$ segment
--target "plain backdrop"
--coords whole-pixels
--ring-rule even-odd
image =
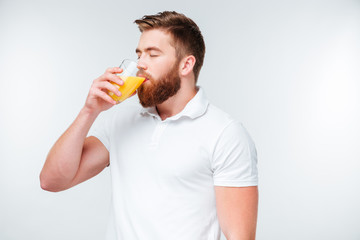
[[[360,69],[360,1],[339,0],[319,1],[266,1],[196,1],[192,0],[170,1],[163,0],[145,1],[92,1],[0,0],[0,220],[0,240],[24,240],[103,239],[109,211],[111,182],[108,169],[89,181],[61,193],[49,193],[41,189],[38,176],[50,148],[75,118],[83,105],[92,81],[103,73],[107,67],[118,66],[123,58],[136,58],[135,51],[140,34],[133,21],[145,15],[165,10],[174,10],[186,14],[198,24],[204,36],[207,47],[205,61],[199,81],[211,102],[240,120],[250,133],[256,144],[258,152],[259,184],[260,196],[257,235],[258,240],[302,240],[307,239],[360,240]]]

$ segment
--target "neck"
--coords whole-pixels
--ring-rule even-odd
[[[188,85],[183,83],[182,81],[182,85],[177,93],[164,102],[156,106],[157,111],[162,120],[164,120],[177,114],[183,110],[187,104],[196,94],[198,89],[197,88],[194,84]]]

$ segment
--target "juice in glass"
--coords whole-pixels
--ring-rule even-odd
[[[122,102],[123,101],[132,95],[140,85],[144,82],[145,78],[144,77],[128,76],[129,77],[122,76],[118,76],[123,80],[124,84],[121,86],[113,82],[111,82],[114,86],[118,88],[121,93],[121,96],[118,96],[113,93],[114,92],[109,91],[109,96],[113,99],[118,103]]]

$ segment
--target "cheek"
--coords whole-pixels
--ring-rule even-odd
[[[173,69],[175,63],[174,59],[164,58],[160,57],[154,61],[151,67],[149,66],[147,71],[153,78],[158,79],[162,77],[168,73],[171,69]]]
[[[156,77],[160,77],[163,76],[169,72],[173,67],[173,64],[169,64],[169,62],[165,62],[167,63],[164,63],[160,66],[158,67],[156,75],[158,76]]]
[[[158,79],[162,77],[164,72],[164,68],[162,67],[155,67],[151,69],[148,70],[150,71],[148,71],[152,78],[154,79]]]

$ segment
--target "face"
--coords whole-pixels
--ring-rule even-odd
[[[137,75],[146,78],[145,82],[137,89],[139,100],[143,107],[148,107],[155,106],[164,102],[170,97],[175,95],[180,88],[181,82],[178,71],[179,69],[179,60],[177,60],[174,47],[170,44],[171,36],[160,30],[155,29],[153,30],[144,31],[141,36],[138,46],[136,50],[138,57],[138,66],[139,70]]]

